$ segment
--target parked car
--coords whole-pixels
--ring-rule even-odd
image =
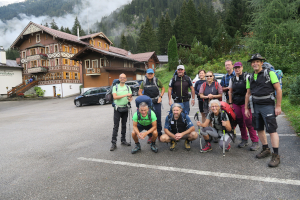
[[[129,86],[131,89],[133,97],[134,96],[138,96],[138,92],[140,85],[138,81],[126,81],[125,84]]]
[[[219,84],[221,81],[223,76],[225,76],[225,74],[218,73],[214,73],[214,75],[218,82]],[[195,78],[194,78],[192,82],[193,86],[194,88],[195,86],[195,84],[199,79],[198,73]]]
[[[139,84],[140,86],[143,81],[144,80],[138,80],[137,81]]]
[[[74,100],[74,104],[78,107],[82,106],[84,104],[95,104],[100,103],[98,104],[103,105],[107,103],[112,103],[111,101],[107,100],[106,96],[107,92],[110,88],[109,86],[107,86],[103,87],[93,88],[88,90],[81,95],[76,97]]]

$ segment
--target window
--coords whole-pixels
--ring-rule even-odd
[[[63,64],[65,65],[69,65],[69,59],[63,59]]]
[[[106,58],[100,58],[100,66],[101,68],[106,66]]]
[[[69,79],[70,78],[69,73],[69,72],[64,73],[66,74],[66,79]]]
[[[90,60],[85,60],[85,68],[90,68]]]
[[[45,52],[46,54],[51,52],[49,52],[49,47],[45,47]]]
[[[69,47],[65,45],[63,47],[63,51],[65,52],[69,52]]]
[[[74,79],[78,80],[78,73],[75,72],[74,75]]]
[[[105,48],[108,49],[108,45],[109,44],[105,43]]]
[[[42,60],[41,63],[42,61],[42,66],[46,66],[46,60]]]
[[[26,70],[27,70],[27,64],[23,64],[23,69]]]
[[[124,68],[125,68],[129,67],[127,65],[127,61],[125,59],[124,64]]]
[[[58,52],[58,45],[56,43],[54,46],[54,52]]]
[[[40,53],[45,54],[45,50],[46,49],[42,48],[40,49]]]
[[[46,33],[45,38],[46,41],[48,39],[48,35]]]
[[[36,67],[37,67],[37,61],[35,60],[36,61],[31,61],[31,62],[30,65],[31,63],[31,68]]]
[[[36,53],[36,49],[34,48],[35,49],[30,49],[30,55],[35,55]]]
[[[49,60],[48,59],[46,62],[46,66],[48,66],[49,68],[50,64]]]
[[[101,47],[101,42],[98,42],[98,47]]]
[[[92,68],[98,68],[98,60],[93,60],[92,63]]]
[[[22,58],[25,58],[26,56],[26,51],[23,51],[22,54]]]
[[[73,52],[74,54],[78,53],[78,52],[77,48],[73,48]]]
[[[59,64],[59,58],[56,58],[55,61],[55,66],[58,66]]]
[[[36,34],[36,42],[40,42],[40,34]]]

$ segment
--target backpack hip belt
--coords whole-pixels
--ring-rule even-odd
[[[261,96],[256,96],[252,95],[253,100],[254,99],[258,99],[259,100],[271,98],[272,100],[276,100],[275,99],[274,93],[269,94],[271,95]]]

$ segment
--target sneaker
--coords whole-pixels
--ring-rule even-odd
[[[242,142],[237,146],[240,148],[244,148],[242,147],[248,146],[248,140],[246,140],[242,139]]]
[[[150,144],[152,141],[152,137],[148,137],[147,143]]]
[[[259,149],[259,145],[258,142],[253,142],[251,148],[250,146],[250,151],[255,151]]]
[[[263,149],[260,153],[256,155],[256,158],[260,159],[263,158],[267,157],[271,155],[270,148],[265,148],[267,149]]]
[[[218,143],[219,138],[217,137],[212,137],[214,143]]]
[[[185,149],[188,151],[190,151],[191,147],[190,146],[190,141],[186,139],[185,142]]]
[[[173,141],[172,139],[171,144],[170,151],[173,151],[174,150],[176,145],[177,145],[177,141]]]
[[[121,144],[127,146],[131,146],[131,144],[125,141],[122,141]]]
[[[134,154],[141,150],[141,147],[139,143],[138,144],[137,143],[133,149],[132,149],[131,153]]]
[[[207,152],[212,150],[211,145],[208,141],[202,150],[202,152]]]
[[[280,156],[278,154],[272,153],[272,157],[270,162],[268,164],[269,167],[277,167],[280,163]]]
[[[110,149],[110,151],[114,151],[117,147],[115,143],[112,143],[112,145]]]
[[[225,150],[225,152],[229,152],[231,148],[231,145],[229,143],[228,146]]]
[[[150,146],[151,150],[156,153],[158,152],[158,150],[155,144],[155,143],[152,142]]]

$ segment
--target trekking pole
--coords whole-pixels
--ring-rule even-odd
[[[225,129],[223,129],[223,157],[225,157]]]
[[[202,139],[200,131],[200,127],[198,125],[198,130],[199,134],[198,132],[199,136],[200,150],[201,154],[203,152],[202,149],[202,144],[201,139]],[[195,113],[194,120],[199,121],[199,111]]]

